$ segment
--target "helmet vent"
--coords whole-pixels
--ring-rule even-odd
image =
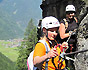
[[[52,22],[48,23],[51,24],[52,24]]]

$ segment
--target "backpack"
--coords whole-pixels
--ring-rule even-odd
[[[36,70],[37,68],[38,67],[34,67],[33,62],[33,57],[34,49],[30,54],[28,58],[27,59],[27,64],[28,70]],[[50,49],[47,43],[43,40],[41,40],[37,41],[43,43],[46,49],[46,55],[50,50]],[[49,59],[46,60],[45,70],[48,70],[48,63]]]

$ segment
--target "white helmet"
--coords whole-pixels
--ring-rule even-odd
[[[74,11],[75,13],[75,7],[72,5],[67,5],[66,8],[66,12],[69,11]]]
[[[57,27],[61,26],[60,25],[60,24],[58,20],[59,19],[54,18],[56,17],[48,16],[50,17],[45,17],[42,21],[42,28],[45,27],[47,29]]]

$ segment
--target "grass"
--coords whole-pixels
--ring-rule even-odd
[[[10,46],[7,47],[8,44],[12,44],[12,42],[4,41],[0,41],[0,52],[10,59],[11,61],[15,62],[17,60],[18,54],[18,48],[16,47],[12,47],[14,48],[8,47]]]

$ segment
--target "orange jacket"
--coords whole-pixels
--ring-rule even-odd
[[[33,60],[35,56],[40,56],[40,57],[46,54],[46,49],[43,43],[37,43],[34,50]],[[48,63],[48,70],[55,70],[55,66],[58,68],[58,61],[61,62],[62,61],[62,59],[59,61],[59,56],[61,51],[59,47],[57,47],[58,54],[59,54],[57,57],[54,58],[54,63],[55,63],[55,66],[53,65],[53,63],[52,63],[52,58],[51,59],[50,58]],[[62,62],[62,66],[61,66],[61,69],[64,69],[65,68],[65,61]],[[44,64],[42,64],[42,70],[44,70],[45,69],[45,64],[46,62],[44,62]],[[49,46],[50,47],[49,43],[48,42],[47,43]],[[59,67],[61,64],[59,64]],[[51,49],[51,48],[50,48]]]

